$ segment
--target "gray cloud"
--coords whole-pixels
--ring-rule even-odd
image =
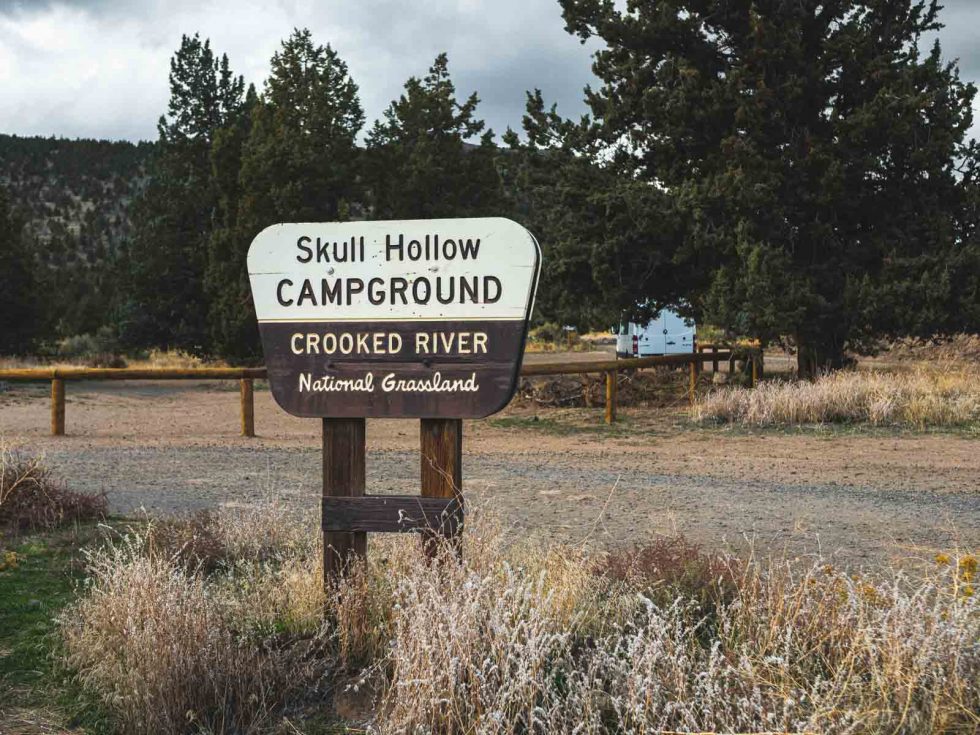
[[[394,0],[367,0],[325,4],[301,0],[273,3],[250,0],[219,0],[208,3],[180,0],[131,3],[109,0],[32,3],[0,0],[0,80],[6,100],[0,111],[0,131],[22,134],[140,138],[155,138],[155,121],[166,106],[168,61],[182,33],[201,32],[216,50],[227,52],[234,69],[260,85],[279,42],[297,26],[309,27],[319,42],[332,44],[347,62],[360,89],[368,120],[378,117],[410,75],[423,75],[438,52],[448,51],[451,71],[461,96],[477,90],[482,100],[479,112],[496,132],[520,125],[526,90],[538,87],[568,115],[583,113],[582,88],[591,81],[589,50],[565,32],[555,0],[440,0],[410,4]]]
[[[423,75],[436,54],[446,50],[460,96],[477,90],[482,100],[479,112],[499,135],[508,125],[519,128],[526,91],[540,86],[547,100],[558,102],[561,113],[574,117],[584,112],[582,88],[592,81],[590,54],[595,46],[584,46],[564,31],[557,0],[431,0],[407,3],[402,0],[337,0],[327,3],[310,0],[147,0],[143,3],[115,0],[0,0],[0,132],[30,134],[145,139],[155,138],[155,122],[166,107],[168,60],[183,33],[201,32],[217,50],[229,53],[233,68],[258,85],[263,81],[271,54],[296,25],[310,28],[319,42],[330,42],[348,62],[360,89],[369,122],[379,116],[410,75]],[[980,81],[980,47],[974,42],[980,27],[980,4],[975,0],[946,0],[946,28],[940,35],[946,58],[959,58],[963,78]]]

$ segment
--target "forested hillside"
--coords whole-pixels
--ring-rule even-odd
[[[61,337],[96,330],[106,322],[112,288],[107,272],[132,233],[131,203],[145,184],[147,163],[154,144],[0,135],[0,187],[6,190],[9,204],[21,227],[23,247],[35,261],[35,286],[43,292],[42,310],[35,315],[39,332]]]
[[[0,186],[4,186],[25,220],[26,237],[42,246],[74,241],[79,248],[69,256],[89,261],[116,250],[130,232],[129,204],[145,181],[146,161],[153,148],[152,142],[135,144],[125,141],[70,140],[61,138],[23,137],[0,134]]]

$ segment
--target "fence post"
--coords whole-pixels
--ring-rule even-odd
[[[64,380],[55,376],[51,382],[51,432],[53,436],[63,436],[65,433],[65,389]]]
[[[421,419],[420,426],[421,461],[421,496],[432,498],[454,498],[458,507],[462,508],[462,419]],[[422,536],[423,551],[429,559],[435,557],[441,542],[448,539],[454,546],[457,554],[461,554],[462,549],[460,544],[462,527],[454,524],[451,531],[441,528],[435,531],[423,531]],[[448,523],[448,519],[443,519],[443,523]]]
[[[719,360],[717,356],[718,349],[717,345],[712,345],[712,372],[716,374],[719,370]]]
[[[323,479],[322,493],[324,497],[343,496],[363,496],[365,492],[366,468],[365,418],[322,418],[322,457]],[[366,558],[367,538],[365,532],[334,531],[323,531],[323,567],[325,588],[330,584],[331,579],[343,573],[353,557]]]
[[[698,374],[697,365],[696,361],[692,361],[689,365],[689,400],[691,405],[693,406],[695,401],[696,389]],[[695,356],[696,360],[699,356]]]
[[[758,354],[753,351],[750,355],[750,376],[749,387],[754,388],[758,381],[759,376],[758,365]]]
[[[618,392],[618,371],[608,371],[606,374],[605,424],[611,424],[616,421]]]
[[[241,378],[240,383],[241,423],[241,435],[245,437],[255,437],[254,412],[254,380],[251,378]]]

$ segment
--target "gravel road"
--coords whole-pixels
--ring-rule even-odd
[[[692,427],[681,408],[624,409],[621,423],[612,431],[601,426],[601,409],[540,410],[512,405],[499,420],[466,422],[464,446],[464,487],[468,508],[491,507],[522,537],[532,535],[611,546],[639,542],[656,534],[681,533],[710,547],[742,550],[750,542],[758,552],[797,555],[819,551],[856,565],[918,555],[928,557],[940,549],[980,547],[980,441],[968,435],[899,433],[730,432]],[[46,386],[17,386],[0,395],[0,438],[28,452],[44,452],[50,467],[72,487],[106,492],[115,513],[168,513],[275,498],[299,512],[318,514],[320,475],[319,422],[286,416],[264,389],[255,393],[258,439],[240,438],[237,385],[192,382],[91,383],[68,386],[67,437],[49,437]],[[368,493],[418,494],[418,423],[388,420],[368,422]]]
[[[930,549],[976,543],[980,536],[980,495],[842,485],[724,478],[692,474],[662,474],[644,470],[635,456],[594,457],[583,463],[571,461],[567,452],[529,452],[491,455],[469,452],[464,457],[466,498],[472,506],[490,505],[520,534],[539,533],[575,543],[587,537],[605,545],[617,545],[663,533],[681,532],[701,542],[742,550],[750,540],[756,548],[799,555],[818,551],[858,564],[891,556],[900,557],[919,547]],[[226,447],[99,447],[47,450],[50,464],[68,474],[74,487],[107,492],[113,510],[129,515],[143,508],[155,514],[259,501],[273,496],[300,512],[318,513],[320,454],[316,448]],[[417,451],[371,450],[368,457],[369,493],[417,494],[419,468]]]

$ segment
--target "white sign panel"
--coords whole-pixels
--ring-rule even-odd
[[[303,416],[370,416],[481,417],[505,406],[515,389],[540,263],[539,247],[533,236],[519,224],[505,218],[471,218],[467,219],[278,224],[264,229],[253,241],[248,254],[249,277],[274,397],[289,412]]]
[[[317,321],[432,319],[525,319],[536,278],[539,259],[538,247],[532,235],[519,224],[504,218],[475,218],[469,219],[277,224],[265,229],[254,239],[248,254],[248,267],[258,321]]]

